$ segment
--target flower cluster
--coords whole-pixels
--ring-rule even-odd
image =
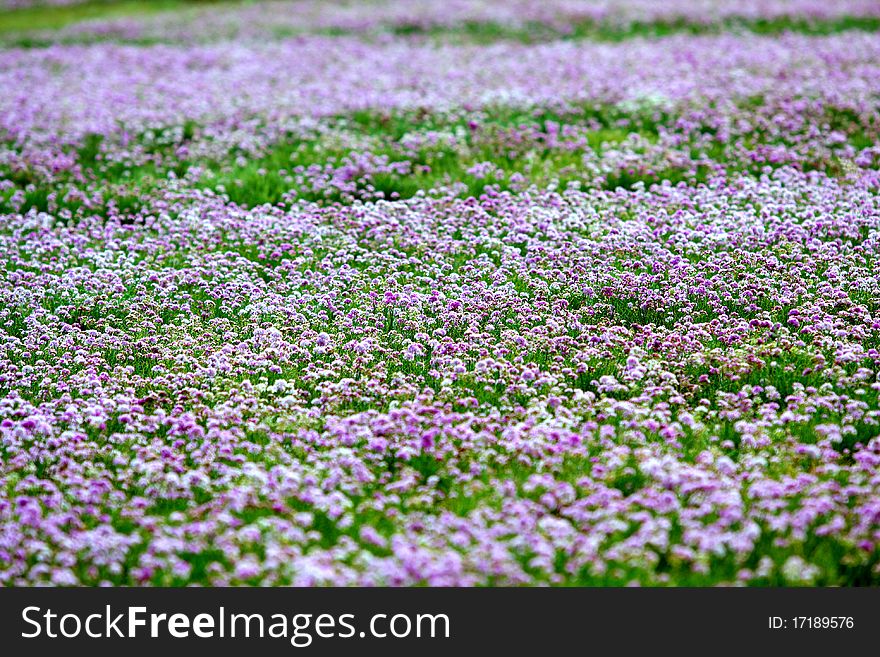
[[[451,31],[480,37],[484,31],[499,30],[510,35],[529,39],[577,34],[583,29],[599,35],[627,34],[658,26],[711,30],[715,28],[754,23],[765,26],[809,27],[825,21],[880,18],[880,7],[871,0],[706,0],[696,3],[691,0],[546,0],[506,0],[502,2],[487,0],[393,0],[353,2],[342,0],[264,0],[255,2],[204,7],[195,2],[179,11],[93,19],[53,31],[41,31],[34,35],[48,40],[119,39],[140,42],[194,42],[223,39],[265,40],[311,32],[342,32],[375,35],[429,35]],[[50,0],[57,4],[70,4],[79,0]]]
[[[357,113],[465,114],[465,135],[442,130],[419,134],[392,134],[393,159],[412,162],[419,150],[459,145],[481,124],[510,107],[559,114],[537,134],[519,130],[500,135],[493,149],[520,168],[538,141],[542,149],[576,151],[575,172],[582,177],[622,170],[637,175],[667,169],[686,170],[734,159],[739,168],[794,163],[813,169],[840,160],[852,167],[873,166],[878,156],[876,107],[880,89],[880,46],[872,34],[846,33],[827,37],[727,35],[602,44],[579,42],[434,47],[406,42],[368,43],[352,38],[312,37],[259,46],[235,45],[138,48],[106,44],[0,51],[0,85],[11,91],[0,98],[0,132],[7,138],[0,150],[0,162],[21,185],[62,175],[81,179],[82,167],[95,159],[106,166],[151,164],[185,173],[190,164],[263,154],[276,143],[315,138],[316,121]],[[343,145],[347,151],[368,151],[374,145],[360,137]],[[597,148],[609,136],[615,148]]]
[[[305,36],[264,43],[129,45],[103,43],[0,49],[0,286],[0,583],[10,585],[827,585],[880,583],[880,44],[873,33],[846,32],[824,36],[684,35],[609,43],[434,43],[405,37]],[[625,11],[605,3],[462,3],[420,3],[406,16],[454,23],[470,12],[504,12],[528,25],[534,12]],[[805,17],[825,4],[806,2],[753,3],[766,13],[791,7]],[[375,20],[392,26],[404,10],[391,1]],[[709,1],[688,14],[698,19],[728,5]],[[869,4],[852,1],[834,9],[850,13]],[[659,12],[683,11],[678,2],[652,6]]]
[[[484,584],[602,582],[787,581],[791,555],[806,555],[813,582],[875,581],[880,527],[879,412],[880,279],[873,265],[880,246],[880,203],[873,189],[781,168],[772,178],[741,177],[707,186],[628,191],[489,193],[480,199],[430,198],[320,208],[240,210],[215,196],[187,193],[168,199],[167,211],[136,225],[98,218],[64,227],[45,214],[9,215],[4,232],[2,422],[5,499],[0,507],[3,579],[12,583],[183,583]]]

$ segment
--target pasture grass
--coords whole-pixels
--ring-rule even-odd
[[[652,107],[636,108],[576,104],[560,109],[496,106],[474,112],[441,114],[421,111],[382,112],[364,111],[325,119],[320,129],[293,133],[258,153],[231,152],[224,158],[176,158],[176,150],[201,138],[201,127],[193,120],[136,138],[143,156],[137,161],[111,161],[104,159],[104,137],[90,134],[74,152],[88,185],[89,202],[69,189],[82,186],[61,176],[47,183],[36,170],[0,170],[15,186],[0,192],[0,211],[14,212],[11,199],[16,192],[24,195],[21,211],[111,214],[125,219],[147,206],[153,192],[167,186],[169,177],[181,178],[194,166],[204,170],[196,186],[224,193],[232,201],[247,207],[290,202],[344,203],[378,198],[403,199],[434,189],[477,198],[490,189],[516,191],[533,184],[541,186],[596,185],[608,189],[630,189],[662,182],[696,184],[708,181],[715,165],[728,172],[744,171],[759,176],[767,163],[743,163],[718,143],[693,149],[695,158],[689,166],[610,170],[602,176],[588,174],[587,161],[602,157],[603,151],[628,142],[627,148],[647,148],[656,143],[670,117]],[[859,148],[877,139],[877,127],[850,113],[828,110],[825,120],[829,126],[846,134],[852,147]],[[558,125],[581,129],[582,141],[561,146],[552,142]],[[821,170],[832,175],[846,175],[836,158],[803,162],[803,168]],[[757,132],[749,138],[750,143],[785,144],[785,136],[766,136]],[[337,176],[342,175],[346,184],[339,186]],[[758,99],[743,99],[743,103],[762,102]],[[440,136],[432,143],[427,137]]]
[[[404,22],[385,26],[365,32],[336,27],[316,29],[310,32],[331,36],[360,35],[369,37],[388,32],[398,37],[424,38],[433,40],[485,44],[501,41],[536,43],[562,39],[616,42],[636,38],[656,39],[681,34],[718,34],[724,32],[748,32],[771,35],[789,32],[813,35],[826,35],[853,30],[874,32],[880,30],[880,16],[845,16],[821,19],[790,16],[782,16],[770,19],[735,17],[713,22],[694,22],[683,18],[650,22],[640,21],[628,22],[581,20],[562,25],[531,21],[516,26],[484,21],[465,21],[451,25],[424,25]],[[154,15],[203,7],[223,9],[243,4],[243,0],[89,0],[68,5],[37,5],[0,11],[0,37],[6,44],[24,47],[40,47],[55,41],[53,31],[83,22]],[[280,25],[269,33],[275,38],[282,39],[308,34],[310,30]],[[87,34],[64,37],[65,42],[101,41],[106,38]],[[146,43],[162,42],[163,38],[148,38]],[[128,40],[141,44],[145,43],[143,37]]]
[[[236,0],[88,0],[64,5],[34,5],[0,11],[0,35],[8,37],[25,32],[58,29],[74,24],[86,21],[148,15],[184,9],[195,6],[224,5],[236,4]],[[28,36],[20,35],[21,45],[27,45],[29,41]],[[34,45],[42,45],[41,39],[35,38],[30,42]]]

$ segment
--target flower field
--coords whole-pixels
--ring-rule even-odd
[[[485,585],[879,585],[880,561],[880,4],[859,0],[679,1],[341,2],[92,2],[0,2],[0,576],[3,585]]]

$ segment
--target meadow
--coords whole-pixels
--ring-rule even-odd
[[[5,585],[768,586],[879,585],[880,570],[880,5],[866,0],[450,1],[408,0],[249,2],[1,0],[0,9],[0,583]]]

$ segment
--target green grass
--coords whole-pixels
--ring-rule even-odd
[[[136,161],[108,161],[103,158],[104,137],[89,135],[74,153],[86,176],[88,197],[102,199],[85,207],[78,196],[67,191],[82,188],[81,183],[69,184],[64,178],[48,184],[30,170],[0,171],[16,185],[0,194],[0,212],[14,212],[10,199],[17,189],[24,193],[23,211],[107,214],[115,211],[125,221],[145,208],[152,190],[166,186],[169,173],[181,178],[194,165],[207,170],[198,186],[224,192],[233,201],[247,207],[295,200],[334,203],[374,198],[406,198],[431,189],[451,190],[455,184],[460,195],[478,197],[491,188],[516,191],[533,183],[540,186],[596,183],[607,189],[626,189],[663,182],[694,184],[707,182],[713,170],[707,163],[680,169],[660,166],[610,171],[603,178],[585,178],[584,156],[601,157],[604,150],[636,137],[649,144],[658,142],[662,126],[673,118],[650,110],[583,104],[564,110],[495,106],[471,113],[387,112],[365,111],[329,118],[318,131],[292,135],[259,154],[230,152],[223,160],[178,160],[174,154],[179,147],[201,137],[201,127],[193,120],[136,137],[142,157]],[[352,164],[362,153],[402,167],[392,172],[379,172],[373,167],[353,168],[353,189],[311,187],[313,181],[300,175],[316,167],[332,175],[332,169]],[[827,112],[816,120],[827,121],[831,128],[845,132],[854,148],[874,141],[878,127],[849,112]],[[743,171],[759,175],[767,163],[736,162],[721,144],[691,156],[709,159],[729,171]],[[582,128],[585,143],[564,147],[549,145],[550,135],[557,125]],[[441,134],[440,142],[415,148],[405,147],[401,140],[429,133]],[[823,169],[831,175],[845,174],[834,157],[828,162],[803,162],[805,169]],[[494,169],[486,176],[468,172],[470,167],[489,162]],[[754,134],[753,145],[767,141],[784,144],[786,139]],[[743,99],[747,105],[761,99]]]
[[[560,39],[573,39],[617,42],[633,38],[659,38],[677,34],[716,34],[727,31],[773,34],[792,32],[814,35],[825,35],[850,30],[877,31],[880,27],[880,17],[866,16],[845,16],[822,20],[785,16],[772,19],[733,18],[707,23],[695,23],[684,18],[668,21],[623,23],[587,21],[576,22],[562,28],[539,22],[529,22],[520,26],[478,21],[467,21],[451,26],[424,26],[406,23],[386,26],[376,30],[404,37],[417,37],[485,44],[505,40],[513,40],[527,43],[542,42]],[[89,0],[66,6],[34,6],[0,12],[0,35],[20,46],[40,46],[52,41],[50,37],[32,36],[27,33],[54,30],[85,21],[174,12],[200,5],[238,5],[242,0]],[[273,36],[280,39],[305,34],[308,30],[279,26],[273,32]],[[332,27],[313,30],[322,35],[339,36],[357,33],[343,28]]]
[[[424,27],[412,25],[393,26],[390,31],[395,34],[412,36],[417,35],[441,39],[450,39],[485,44],[503,40],[511,40],[526,43],[544,42],[561,39],[618,42],[634,38],[660,38],[681,34],[718,34],[729,31],[746,32],[769,35],[791,32],[813,35],[827,35],[850,30],[873,31],[880,29],[880,17],[845,16],[833,19],[812,20],[796,17],[781,17],[773,19],[757,19],[733,18],[722,21],[706,23],[695,23],[683,18],[671,21],[643,22],[639,21],[628,24],[619,24],[588,21],[573,23],[564,28],[557,28],[543,23],[531,22],[521,26],[508,26],[496,23],[471,21],[448,27]]]
[[[390,26],[387,30],[398,36],[431,38],[437,40],[485,44],[506,40],[527,43],[538,43],[562,39],[618,42],[634,38],[661,38],[679,34],[718,34],[731,31],[771,35],[790,32],[812,35],[827,35],[851,30],[870,31],[880,30],[880,17],[868,16],[845,16],[828,19],[814,19],[783,16],[771,19],[754,19],[735,17],[719,21],[700,23],[690,21],[685,18],[653,22],[636,21],[628,24],[587,20],[571,23],[564,27],[556,27],[542,22],[528,22],[522,25],[507,25],[491,22],[467,21],[449,26],[427,26],[408,24]],[[337,28],[330,28],[321,32],[328,35],[343,35],[351,32]],[[295,32],[291,30],[277,30],[276,37],[292,36]]]
[[[130,16],[145,15],[178,10],[193,6],[215,4],[235,4],[237,0],[89,0],[68,5],[38,5],[9,10],[0,12],[0,36],[21,32],[59,29],[79,22],[102,19],[111,19]]]
[[[511,189],[510,174],[523,174],[528,182],[541,185],[555,180],[562,186],[582,179],[584,151],[548,148],[541,140],[551,122],[584,125],[587,121],[599,123],[601,127],[590,132],[587,138],[589,147],[598,152],[607,146],[620,143],[635,132],[651,141],[656,140],[658,127],[654,123],[636,118],[629,130],[616,126],[617,112],[611,109],[600,109],[584,106],[565,113],[501,107],[485,109],[478,128],[472,128],[469,117],[399,113],[358,112],[349,118],[336,119],[342,134],[365,136],[371,143],[369,150],[373,155],[387,158],[389,163],[409,163],[411,173],[385,173],[366,175],[357,190],[381,192],[385,198],[408,198],[423,190],[448,186],[456,182],[465,186],[461,194],[478,197],[491,185],[504,189]],[[278,203],[292,188],[292,172],[298,168],[344,163],[358,149],[333,146],[331,138],[319,137],[313,140],[299,138],[277,145],[262,157],[253,159],[242,165],[211,163],[214,178],[210,183],[214,189],[223,189],[232,201],[250,207],[266,203]],[[403,137],[430,131],[466,136],[461,148],[441,145],[411,153],[398,144]],[[514,151],[505,137],[513,129],[533,127],[538,137]],[[347,200],[337,192],[328,193],[299,188],[296,197],[307,201],[336,202]],[[483,177],[468,173],[468,169],[485,161],[497,166],[497,173]],[[623,186],[634,181],[620,181],[612,177],[608,185]],[[652,176],[649,183],[659,179]]]
[[[176,147],[197,137],[200,126],[189,120],[171,141],[144,135],[140,138],[149,159],[138,163],[105,161],[102,156],[103,137],[93,134],[74,152],[90,183],[89,197],[97,195],[105,201],[91,211],[105,214],[112,207],[124,214],[141,210],[140,196],[166,181],[169,171],[181,177],[191,165],[202,165],[210,171],[201,186],[224,191],[232,201],[249,207],[281,201],[287,193],[296,190],[295,198],[324,203],[350,201],[337,190],[326,193],[293,183],[297,168],[341,166],[363,151],[393,163],[408,163],[410,172],[368,174],[358,183],[356,195],[370,190],[383,193],[386,198],[408,198],[423,190],[463,182],[464,194],[480,196],[490,184],[509,189],[509,174],[523,173],[530,183],[544,184],[556,178],[562,185],[581,178],[583,150],[550,149],[541,141],[551,122],[581,125],[588,122],[602,126],[588,133],[588,146],[597,151],[620,142],[636,131],[648,140],[656,140],[655,124],[636,121],[628,131],[616,126],[617,110],[583,107],[564,113],[520,108],[494,107],[474,115],[426,115],[412,112],[385,114],[366,112],[330,120],[327,132],[292,136],[256,158],[252,156],[240,165],[232,152],[225,161],[175,161],[170,155]],[[33,208],[43,212],[55,212],[62,208],[74,214],[84,206],[78,198],[68,198],[66,183],[47,185],[29,170],[0,172],[17,184],[16,188],[0,193],[0,212],[14,211],[9,201],[16,189],[24,191],[23,212]],[[466,136],[458,149],[443,143],[412,152],[400,146],[400,138],[430,131]],[[535,130],[535,138],[512,150],[504,136],[524,126]],[[467,169],[480,162],[492,162],[502,175],[481,177],[467,173]],[[474,130],[468,124],[475,115],[481,124]],[[174,164],[167,166],[160,163],[168,159]]]

